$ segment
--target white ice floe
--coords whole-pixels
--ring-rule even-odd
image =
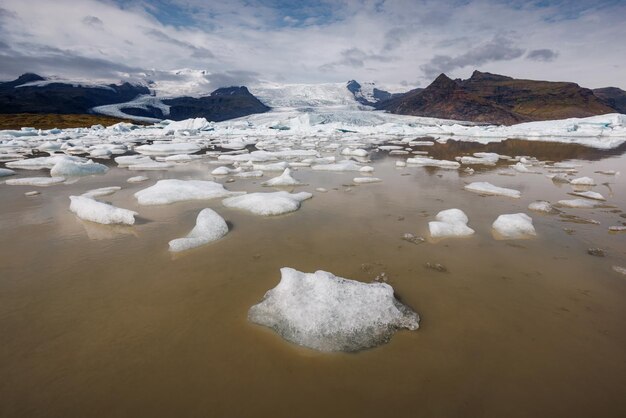
[[[141,154],[153,156],[163,156],[181,154],[191,154],[200,151],[202,148],[200,144],[190,142],[178,143],[172,142],[174,143],[162,143],[147,145],[142,145],[135,148],[135,151]]]
[[[276,187],[285,186],[295,186],[302,185],[302,183],[291,176],[291,170],[287,167],[282,174],[263,183],[261,183],[265,186],[272,186]]]
[[[240,167],[233,169],[230,168],[225,166],[220,166],[211,171],[211,174],[216,176],[220,175],[226,175],[239,173],[242,171]]]
[[[56,155],[48,157],[39,157],[9,162],[5,164],[7,167],[12,168],[32,170],[49,169],[55,166],[58,162],[63,161],[84,162],[88,161],[85,159],[80,157],[63,155]]]
[[[369,166],[362,166],[352,161],[348,160],[344,160],[333,164],[324,164],[314,165],[311,169],[318,171],[352,171],[369,172],[373,170],[373,168]]]
[[[201,246],[221,238],[228,233],[228,226],[224,219],[212,209],[205,208],[198,214],[195,227],[191,231],[186,237],[173,240],[169,242],[169,250],[173,252],[178,252]]]
[[[96,163],[90,160],[84,162],[68,160],[63,159],[58,162],[52,167],[50,172],[51,176],[62,177],[70,177],[103,174],[108,171],[108,167],[102,164]]]
[[[171,155],[163,158],[163,161],[168,162],[183,162],[181,163],[194,161],[202,158],[202,156],[200,155],[178,154],[174,154],[176,155]]]
[[[262,193],[252,193],[240,196],[231,197],[223,200],[224,206],[248,211],[257,215],[268,216],[279,215],[299,210],[301,201],[311,198],[313,194],[305,192],[295,193],[290,193],[283,191],[278,192]]]
[[[549,175],[546,176],[553,181],[555,183],[561,183],[568,184],[570,183],[570,179],[564,174],[560,173],[559,174]]]
[[[626,226],[622,225],[613,225],[615,226],[611,226],[607,229],[612,232],[625,232],[626,230]]]
[[[128,169],[134,171],[152,171],[167,170],[174,167],[175,165],[174,163],[166,162],[151,161],[149,162],[144,162],[132,164],[128,166]]]
[[[511,166],[512,169],[520,173],[531,173],[536,174],[539,172],[529,169],[527,166],[520,162],[519,162],[514,165]]]
[[[255,170],[251,171],[245,171],[235,174],[236,177],[243,178],[258,178],[263,177],[264,174],[263,171],[258,170]]]
[[[596,184],[594,180],[592,178],[588,177],[580,177],[582,178],[571,179],[570,184],[578,186],[595,186]]]
[[[66,180],[64,177],[28,177],[26,178],[10,179],[5,181],[6,185],[29,186],[38,186],[42,187],[54,185],[62,183]]]
[[[394,289],[386,283],[364,283],[339,277],[327,272],[304,273],[290,268],[281,268],[281,282],[274,288],[268,291],[260,303],[251,307],[248,313],[249,320],[272,329],[285,339],[299,345],[325,352],[340,351],[351,352],[371,348],[387,342],[397,330],[403,329],[416,330],[419,326],[419,316],[412,309],[398,301],[394,295]]]
[[[83,196],[70,196],[71,203],[69,209],[81,219],[102,224],[122,224],[133,225],[135,221],[134,216],[139,213],[129,210],[120,208],[101,202],[99,202],[91,198]]]
[[[366,150],[357,148],[357,149],[348,148],[344,148],[341,153],[342,155],[347,156],[366,157],[368,156],[368,152]]]
[[[253,170],[268,171],[283,171],[288,167],[288,163],[283,161],[283,162],[272,163],[268,164],[253,164],[252,167]]]
[[[429,167],[437,167],[447,169],[458,169],[461,164],[455,161],[441,160],[433,159],[425,157],[414,157],[412,158],[408,158],[406,161],[407,164],[414,165]]]
[[[469,220],[465,213],[459,209],[454,208],[438,212],[436,216],[437,221],[429,222],[429,230],[432,237],[435,238],[460,237],[472,235],[475,231],[467,226]]]
[[[575,191],[571,193],[571,194],[589,199],[601,201],[605,201],[606,199],[603,195],[597,192],[591,191],[585,191],[583,192]]]
[[[536,201],[529,204],[528,209],[531,210],[538,212],[550,213],[554,210],[550,202],[544,201]]]
[[[147,156],[139,155],[130,155],[128,156],[122,156],[114,158],[114,160],[118,165],[120,167],[127,167],[136,164],[142,164],[151,163],[155,160]]]
[[[382,182],[383,181],[379,178],[373,177],[357,177],[353,178],[353,183],[358,184],[365,184]]]
[[[95,198],[110,195],[122,189],[118,186],[112,186],[110,187],[106,187],[90,190],[82,194],[81,196],[92,198]]]
[[[569,199],[565,200],[558,200],[558,204],[565,207],[576,208],[594,208],[601,205],[601,203],[596,201],[584,199]]]
[[[3,177],[10,176],[15,174],[15,171],[10,169],[2,168],[0,168],[0,177]]]
[[[127,179],[127,182],[130,183],[138,183],[149,180],[149,178],[145,176],[135,176]]]
[[[490,183],[486,182],[474,182],[469,184],[464,187],[465,190],[484,195],[494,195],[510,197],[515,198],[520,198],[521,192],[517,190],[495,186]]]
[[[522,239],[536,236],[536,232],[531,217],[524,213],[517,213],[515,214],[506,214],[498,216],[492,225],[494,232],[494,237],[497,239],[502,239],[506,240],[511,239]]]
[[[139,204],[144,205],[159,205],[191,200],[205,200],[243,194],[246,192],[232,192],[225,189],[221,184],[210,181],[166,179],[168,180],[159,180],[156,184],[152,186],[137,192],[133,195],[137,198]]]

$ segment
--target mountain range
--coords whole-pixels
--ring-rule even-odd
[[[582,117],[610,113],[626,113],[626,91],[613,87],[591,90],[574,83],[525,80],[485,72],[475,71],[470,78],[454,80],[441,73],[427,88],[393,94],[377,88],[373,83],[362,83],[352,80],[332,90],[290,85],[284,92],[296,92],[303,97],[322,93],[326,96],[317,101],[312,96],[311,103],[327,102],[329,91],[345,103],[351,101],[357,106],[386,111],[391,113],[507,125],[530,121]],[[244,86],[219,88],[209,94],[200,92],[198,98],[190,95],[159,97],[151,85],[138,83],[100,84],[48,79],[35,74],[25,74],[12,81],[0,83],[0,114],[100,114],[149,122],[165,119],[180,120],[201,116],[208,120],[219,121],[270,111],[265,95],[260,100]]]

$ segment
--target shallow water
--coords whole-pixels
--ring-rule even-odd
[[[0,336],[0,416],[229,416],[317,417],[324,416],[491,416],[611,417],[626,416],[626,277],[612,270],[612,265],[626,266],[626,233],[608,233],[608,226],[625,223],[626,181],[623,176],[606,176],[593,171],[626,168],[624,150],[606,152],[564,145],[509,141],[487,146],[454,143],[419,148],[440,159],[483,150],[560,161],[566,157],[581,165],[577,177],[587,175],[599,182],[595,189],[617,208],[567,209],[563,212],[597,220],[601,225],[571,223],[556,215],[543,215],[526,210],[530,201],[569,199],[570,185],[558,185],[539,174],[500,175],[512,172],[502,163],[495,167],[474,166],[477,173],[416,167],[394,168],[395,161],[407,157],[373,154],[374,173],[383,183],[348,186],[359,173],[330,173],[299,169],[292,176],[310,185],[295,189],[315,193],[296,213],[266,218],[223,207],[220,200],[179,203],[165,206],[139,206],[132,195],[162,178],[211,179],[212,165],[201,162],[178,165],[174,170],[144,173],[115,168],[105,175],[82,178],[75,183],[39,188],[41,196],[24,197],[32,187],[0,185]],[[401,301],[416,310],[422,318],[419,331],[399,331],[388,344],[358,353],[320,353],[291,344],[270,330],[247,322],[247,310],[278,282],[283,265],[307,272],[323,269],[342,277],[369,282],[384,271]],[[104,186],[122,186],[123,190],[100,199],[141,213],[134,227],[108,227],[78,220],[69,210],[69,196]],[[227,220],[232,230],[221,241],[180,254],[168,253],[168,241],[188,234],[198,213],[204,207],[213,208]],[[469,238],[414,244],[400,239],[407,231],[427,238],[427,225],[441,209],[462,208],[476,234]],[[491,224],[499,214],[521,212],[531,214],[538,236],[534,240],[498,241],[491,236]],[[485,197],[462,190],[464,183],[483,181],[520,190],[523,198]],[[259,185],[274,174],[258,179],[238,179],[226,185],[229,190],[272,191]],[[143,173],[151,180],[129,185],[125,179]],[[605,249],[605,258],[586,254],[590,247]],[[426,263],[442,263],[448,272],[425,268]],[[20,175],[48,175],[44,170]],[[316,187],[327,187],[328,193],[314,192]]]

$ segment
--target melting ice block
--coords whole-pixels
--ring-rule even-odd
[[[458,209],[450,209],[439,212],[436,216],[437,221],[429,222],[429,229],[430,233],[433,238],[460,237],[472,235],[475,231],[467,226],[468,218],[464,212]]]
[[[231,197],[223,200],[223,204],[227,207],[245,210],[257,215],[268,216],[279,215],[299,210],[301,201],[311,198],[313,194],[305,192],[295,193],[290,193],[283,191],[279,192],[263,193],[251,193],[246,195]]]
[[[83,162],[64,159],[58,162],[52,167],[50,172],[51,176],[64,177],[83,176],[90,175],[103,174],[108,171],[108,167],[102,164],[96,163],[90,160]]]
[[[178,252],[204,245],[213,241],[220,239],[228,233],[228,227],[224,219],[212,209],[205,208],[198,214],[195,227],[192,230],[186,237],[173,240],[169,242],[169,250],[173,252]]]
[[[15,171],[9,169],[1,168],[0,169],[0,177],[10,176],[15,174]]]
[[[99,202],[91,198],[82,196],[70,196],[71,203],[70,210],[83,220],[104,224],[122,224],[133,225],[135,221],[134,216],[139,213],[129,210],[120,208],[101,202]]]
[[[529,204],[528,209],[531,210],[538,212],[550,213],[554,210],[552,206],[549,202],[545,201],[536,201]]]
[[[122,189],[118,186],[112,186],[110,187],[106,187],[95,189],[90,190],[82,194],[82,196],[91,198],[95,198],[110,195]]]
[[[570,184],[578,186],[595,186],[596,184],[594,180],[592,178],[588,177],[579,177],[581,178],[577,178],[570,181]]]
[[[460,167],[460,163],[455,161],[441,160],[433,159],[425,157],[414,157],[412,158],[408,158],[405,163],[409,164],[416,165],[428,167],[437,167],[447,169],[457,169]]]
[[[286,168],[283,173],[279,176],[271,179],[261,184],[265,186],[275,186],[273,187],[282,186],[295,186],[302,185],[302,183],[291,176],[291,170],[288,168]]]
[[[499,216],[492,225],[494,232],[494,237],[497,239],[522,239],[536,236],[536,232],[532,222],[532,218],[524,213],[517,213],[515,214],[504,214]]]
[[[39,186],[43,187],[57,184],[65,182],[65,177],[29,177],[27,178],[10,179],[5,182],[8,185],[16,185],[20,186],[24,185],[33,186]]]
[[[184,154],[191,154],[199,151],[203,148],[197,143],[193,143],[165,143],[146,145],[142,145],[135,148],[137,152],[144,155],[161,156]]]
[[[487,182],[474,182],[464,186],[465,190],[485,195],[497,195],[515,198],[520,198],[521,192],[517,190],[499,187]]]
[[[14,168],[31,170],[50,169],[58,163],[58,162],[63,161],[86,162],[87,160],[83,158],[79,157],[63,155],[54,155],[56,156],[44,157],[40,157],[32,158],[16,161],[6,163],[6,166],[10,168]]]
[[[365,184],[382,182],[383,181],[379,178],[373,177],[357,177],[353,178],[353,183],[358,184]]]
[[[228,196],[244,194],[246,192],[232,192],[227,190],[220,184],[211,181],[166,179],[158,181],[155,185],[134,193],[140,205],[154,205],[169,204],[182,201],[193,200],[201,200],[226,197]]]
[[[364,283],[339,277],[324,271],[305,273],[289,268],[281,268],[281,282],[274,288],[268,291],[260,303],[251,307],[248,313],[249,321],[271,328],[285,339],[299,345],[325,352],[340,351],[352,352],[369,348],[388,342],[395,332],[403,328],[415,331],[419,326],[419,316],[412,309],[398,301],[394,296],[394,290],[390,285],[383,283]]]
[[[601,203],[596,201],[584,199],[568,199],[564,200],[558,200],[558,204],[565,207],[576,208],[594,208],[601,205]]]
[[[322,164],[314,165],[311,169],[318,171],[355,171],[368,172],[372,171],[372,167],[368,166],[361,166],[354,162],[349,160],[344,160],[337,163],[331,164]]]

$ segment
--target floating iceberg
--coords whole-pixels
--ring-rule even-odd
[[[576,191],[571,193],[571,194],[589,199],[601,201],[605,201],[606,200],[603,195],[597,192],[590,191],[578,192],[577,193]]]
[[[520,198],[521,192],[517,190],[499,187],[487,182],[474,182],[464,186],[465,190],[484,195],[496,195],[509,197],[516,198]]]
[[[331,164],[322,164],[314,165],[311,169],[318,171],[353,171],[368,172],[372,171],[372,167],[368,166],[362,166],[352,161],[348,160],[344,160],[337,163]]]
[[[122,224],[133,225],[135,221],[134,216],[139,214],[130,210],[118,208],[114,206],[105,203],[99,202],[91,198],[82,196],[70,196],[71,203],[69,209],[81,219],[102,224]]]
[[[565,207],[576,208],[594,208],[601,205],[601,203],[592,200],[582,199],[569,199],[565,200],[558,200],[558,204]]]
[[[288,168],[286,168],[283,173],[279,176],[271,179],[263,183],[264,186],[271,186],[275,187],[286,186],[295,186],[302,185],[302,183],[291,176],[291,170]]]
[[[6,185],[29,186],[37,186],[44,187],[53,185],[65,182],[65,177],[29,177],[27,178],[10,179],[5,181]]]
[[[301,201],[311,198],[313,194],[305,192],[295,193],[290,193],[283,191],[278,192],[262,193],[252,193],[240,196],[231,197],[223,200],[223,204],[227,207],[245,210],[257,215],[268,216],[279,215],[299,210]]]
[[[127,182],[130,183],[137,183],[145,181],[147,181],[149,178],[145,176],[135,176],[127,179]]]
[[[353,178],[353,183],[358,184],[365,184],[382,182],[383,181],[379,178],[373,177],[357,177]]]
[[[552,206],[549,202],[545,201],[536,201],[529,204],[528,209],[531,210],[538,212],[549,213],[553,212],[553,208]]]
[[[463,211],[456,209],[450,209],[439,212],[436,216],[437,221],[429,222],[429,230],[432,237],[435,238],[460,237],[472,235],[475,231],[467,226],[469,219]]]
[[[0,168],[0,177],[4,177],[14,175],[15,173],[15,171],[13,170],[2,168]]]
[[[50,172],[51,176],[62,177],[69,177],[102,174],[106,173],[109,168],[102,164],[96,163],[90,160],[83,162],[63,159],[58,162],[52,167]]]
[[[440,160],[423,157],[414,157],[412,158],[408,158],[406,161],[407,164],[416,165],[427,167],[435,167],[447,169],[457,169],[460,167],[460,163],[456,162],[457,161]]]
[[[17,161],[13,161],[6,163],[6,166],[10,168],[14,168],[31,170],[50,169],[55,166],[59,162],[63,161],[82,162],[86,162],[87,160],[83,158],[79,157],[63,155],[54,155],[56,156],[44,157],[39,157],[26,159]]]
[[[492,225],[494,232],[494,238],[506,240],[511,239],[522,239],[536,236],[536,232],[532,222],[532,218],[524,213],[518,213],[514,214],[506,214],[498,216]]]
[[[202,200],[227,197],[228,196],[244,194],[246,192],[232,192],[225,189],[221,184],[210,181],[168,179],[159,181],[154,185],[137,192],[133,195],[137,198],[139,204],[144,205],[159,205],[191,200]]]
[[[328,272],[303,273],[290,268],[281,268],[281,282],[274,288],[268,291],[260,303],[251,307],[248,313],[249,321],[269,327],[290,342],[313,349],[326,352],[339,351],[352,352],[374,347],[387,342],[397,330],[404,328],[415,331],[419,326],[419,315],[395,298],[393,288],[385,283],[363,283],[335,276]]]
[[[203,148],[197,143],[187,142],[189,143],[163,143],[147,145],[142,145],[135,148],[135,151],[141,154],[153,156],[164,156],[180,154],[191,154],[199,151]]]
[[[592,178],[588,177],[580,177],[582,178],[577,178],[570,181],[570,184],[578,186],[595,186],[596,184],[594,180]]]
[[[228,227],[224,219],[212,209],[205,208],[198,214],[195,226],[189,234],[184,238],[175,239],[169,242],[169,250],[173,252],[178,252],[204,245],[213,241],[220,239],[228,233]]]

